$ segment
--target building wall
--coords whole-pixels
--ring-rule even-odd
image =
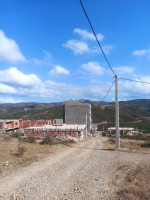
[[[87,103],[82,103],[78,101],[70,100],[64,103],[64,120],[63,118],[64,123],[69,124],[86,124],[86,114],[87,116],[87,129],[88,133],[90,133],[91,125],[91,105]]]
[[[23,121],[25,120],[4,120],[0,122],[0,130],[6,131],[10,129],[15,129],[13,130],[21,128],[27,128],[33,126],[44,125],[48,125],[55,124],[56,122],[56,120],[34,120],[36,121],[27,120]]]
[[[20,128],[27,128],[31,126],[31,120],[26,120],[28,121],[22,121],[22,124]]]
[[[38,125],[48,125],[55,124],[55,120],[35,120],[33,121],[29,120],[25,120],[27,121],[22,121],[20,124],[20,128],[26,128]]]
[[[0,122],[0,130],[3,129],[3,122]]]
[[[42,138],[46,136],[49,136],[54,137],[56,135],[65,136],[69,135],[67,136],[76,137],[78,136],[78,133],[77,132],[72,130],[70,131],[58,131],[46,130],[48,131],[36,130],[32,129],[30,130],[26,130],[25,132],[25,136],[32,137],[38,137]]]
[[[20,124],[19,120],[14,120],[13,123],[13,128],[20,128]]]
[[[44,132],[31,130],[29,130],[25,132],[25,136],[32,137],[38,137],[43,138],[44,136]]]

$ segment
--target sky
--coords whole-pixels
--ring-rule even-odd
[[[69,99],[85,99],[101,101],[111,86],[114,81],[114,76],[106,62],[98,46],[91,29],[81,7],[79,0],[1,0],[0,3],[0,103],[35,102],[41,102],[46,103],[63,101]],[[103,49],[113,69],[119,78],[133,79],[133,80],[150,82],[150,1],[148,0],[128,0],[124,1],[118,0],[82,0],[84,6]],[[137,82],[126,81],[119,79],[118,85],[119,89],[119,100],[146,99],[150,99],[150,85]],[[105,101],[114,101],[115,93],[114,86]]]

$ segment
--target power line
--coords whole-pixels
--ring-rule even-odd
[[[107,97],[113,86],[115,82],[115,79],[108,91],[104,97],[102,101],[104,101],[106,97]]]
[[[119,79],[131,81],[136,82],[147,84],[150,84],[149,82],[145,82],[137,80],[128,79],[124,78],[119,78]]]
[[[116,75],[111,66],[106,56],[100,43],[97,37],[92,25],[88,16],[85,9],[81,0],[80,1],[80,3],[86,17],[89,23],[95,37],[98,44],[100,48],[107,63],[113,74]]]

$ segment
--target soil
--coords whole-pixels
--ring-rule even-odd
[[[10,149],[13,153],[18,152],[18,139],[0,139],[0,150],[3,151],[0,158],[4,164],[1,168],[0,183],[0,200],[7,200],[62,200],[109,200],[126,199],[126,196],[121,196],[119,192],[123,189],[125,184],[128,179],[126,177],[133,171],[134,174],[136,167],[150,166],[150,157],[149,155],[150,151],[142,152],[139,149],[134,151],[128,149],[115,150],[113,141],[109,142],[109,138],[103,138],[98,133],[96,137],[89,138],[81,142],[67,146],[61,145],[55,146],[21,143],[21,145],[25,148],[25,152],[19,157],[10,154]],[[24,159],[30,160],[32,162],[23,162]]]

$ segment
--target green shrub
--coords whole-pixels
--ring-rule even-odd
[[[47,144],[51,145],[56,144],[56,139],[52,137],[48,136],[47,136],[44,138],[43,139],[40,143],[41,144]]]
[[[12,134],[11,132],[11,137],[18,138],[21,136],[22,136],[22,134],[18,132],[13,132]]]
[[[41,144],[45,144],[54,145],[58,144],[69,145],[71,143],[75,143],[75,141],[73,140],[66,140],[56,139],[53,137],[47,136],[44,138],[43,139],[40,143]]]
[[[18,139],[20,140],[18,141],[22,142],[35,143],[36,139],[35,137],[22,137]]]
[[[69,146],[71,143],[75,143],[75,141],[73,140],[60,140],[59,143],[65,145]]]
[[[28,137],[27,136],[26,141],[30,143],[35,143],[36,138],[32,137]]]

